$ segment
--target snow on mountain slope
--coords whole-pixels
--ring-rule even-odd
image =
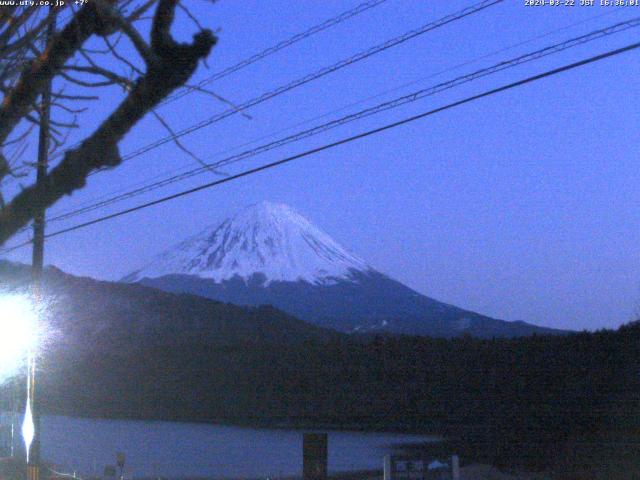
[[[172,293],[187,293],[228,303],[247,306],[271,305],[297,318],[318,326],[344,332],[389,332],[402,334],[450,337],[468,334],[483,338],[512,337],[537,333],[559,333],[522,322],[508,322],[492,318],[432,299],[375,270],[364,261],[349,252],[287,205],[264,202],[248,207],[215,227],[208,228],[157,257],[150,264],[123,278],[124,282],[136,282]]]
[[[248,279],[257,274],[264,274],[266,286],[275,281],[304,281],[318,285],[328,285],[349,278],[354,271],[363,272],[373,270],[363,260],[353,255],[301,215],[291,208],[283,204],[263,202],[246,208],[217,226],[209,227],[158,256],[149,264],[123,279],[129,282],[135,282],[145,278],[156,278],[173,274],[191,275],[220,282],[237,277]]]

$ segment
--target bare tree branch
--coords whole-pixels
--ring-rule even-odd
[[[95,65],[92,66],[69,66],[65,67],[65,70],[69,70],[86,73],[88,74],[99,75],[109,80],[111,85],[115,83],[122,85],[125,89],[129,89],[132,85],[132,82],[128,79],[109,70]]]
[[[222,96],[210,90],[204,88],[197,85],[184,85],[187,86],[191,89],[199,92],[204,93],[213,97],[217,100],[235,109],[241,116],[252,121],[253,117],[247,113],[243,111],[239,110],[239,108],[236,104]]]
[[[144,13],[146,13],[157,0],[148,0],[145,2],[128,16],[127,19],[131,24],[141,18]]]
[[[170,30],[174,17],[177,0],[159,0],[154,17],[151,34],[152,61],[148,64],[146,73],[138,77],[122,102],[96,130],[75,148],[67,151],[62,159],[46,176],[42,184],[29,186],[13,198],[0,212],[0,245],[29,222],[38,211],[51,205],[61,198],[83,187],[89,174],[98,169],[117,166],[122,162],[117,145],[134,125],[168,95],[177,88],[185,84],[194,72],[199,62],[208,55],[217,40],[210,30],[204,30],[197,33],[190,44],[177,43],[171,35]],[[106,31],[104,20],[94,8],[83,7],[78,14],[54,40],[30,69],[24,71],[19,83],[11,96],[6,99],[0,110],[0,141],[4,140],[19,120],[25,116],[42,85],[39,80],[40,75],[51,76],[58,73],[71,56],[91,34]],[[68,44],[61,44],[63,38]]]
[[[142,58],[143,58],[148,65],[154,60],[152,56],[153,53],[147,44],[139,33],[128,20],[123,17],[105,0],[93,0],[101,9],[106,16],[124,32],[130,40]]]
[[[154,109],[150,111],[159,122],[169,133],[172,137],[173,141],[179,149],[180,149],[192,158],[202,165],[204,165],[204,161],[183,145],[167,121]]]
[[[69,59],[91,35],[105,31],[106,27],[103,17],[99,15],[94,5],[90,3],[80,9],[78,13],[60,33],[55,36],[46,49],[39,57],[25,67],[14,89],[5,97],[0,109],[0,143],[4,142],[7,137],[29,110],[46,85],[60,70]]]

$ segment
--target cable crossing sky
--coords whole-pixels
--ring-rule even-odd
[[[60,221],[110,205],[207,172],[211,168],[215,168],[229,165],[279,147],[319,134],[345,124],[349,123],[411,103],[484,77],[489,75],[555,54],[577,46],[640,26],[640,16],[627,21],[621,22],[511,59],[502,61],[493,65],[433,86],[428,87],[380,104],[359,111],[296,133],[243,152],[230,156],[202,167],[196,168],[144,186],[79,209],[74,210],[52,217],[49,222]]]
[[[410,40],[419,36],[503,2],[505,0],[485,0],[463,9],[400,35],[336,63],[304,76],[263,94],[233,108],[225,110],[191,126],[167,136],[159,139],[123,156],[123,162],[139,156],[158,147],[211,125],[242,111],[255,106],[282,94],[323,77],[329,74]]]
[[[157,205],[207,189],[286,164],[339,146],[393,129],[459,106],[487,97],[572,70],[640,48],[640,41],[621,48],[609,51],[532,76],[463,99],[377,128],[305,151],[243,172],[149,202],[108,215],[104,216],[60,230],[47,234],[46,238],[58,236],[115,218]],[[4,249],[2,253],[8,253],[32,243],[30,240],[9,248]]]
[[[163,100],[160,105],[166,104],[183,97],[213,82],[223,78],[256,62],[294,44],[313,35],[380,5],[388,0],[375,0],[362,3],[353,8],[312,27],[305,31],[295,35],[277,44],[267,48],[233,65],[222,70],[199,82],[194,86],[186,87]]]
[[[624,8],[618,7],[579,21],[570,23],[556,29],[550,30],[522,41],[512,44],[452,66],[420,78],[349,103],[336,109],[302,120],[248,141],[225,150],[209,157],[210,160],[228,151],[233,151],[274,136],[278,134],[329,116],[355,106],[418,83],[467,66],[502,53],[574,27],[603,17],[622,12]],[[116,200],[123,196],[127,196],[162,182],[171,180],[179,176],[178,172],[189,174],[195,170],[189,167],[182,167],[164,172],[142,181],[127,185],[112,191],[84,201],[56,216],[52,220],[60,219],[68,213],[74,213],[84,209],[85,204],[91,207],[102,205],[102,201],[111,203],[111,200]],[[147,183],[159,179],[163,179],[158,182],[151,184]],[[113,196],[121,192],[126,192],[121,195]],[[172,176],[166,178],[167,173]],[[139,186],[143,187],[130,190]]]
[[[212,82],[218,80],[238,71],[256,62],[307,38],[378,6],[386,2],[388,0],[371,0],[360,4],[355,7],[310,28],[263,50],[243,60],[220,71],[201,81],[196,85],[186,86],[182,89],[165,98],[159,105],[160,106],[167,104],[184,96],[199,90],[203,87]],[[64,153],[59,153],[56,155],[51,155],[51,159],[59,158]],[[79,144],[74,144],[71,148],[76,148]]]

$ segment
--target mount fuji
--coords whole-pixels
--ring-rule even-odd
[[[540,327],[523,322],[511,322],[495,319],[429,298],[378,271],[362,259],[353,254],[293,209],[283,204],[263,202],[248,207],[217,225],[211,226],[156,257],[148,264],[126,276],[121,281],[142,284],[174,293],[188,293],[235,304],[255,306],[269,304],[310,323],[344,332],[373,333],[377,332],[444,337],[452,337],[467,334],[480,337],[512,337],[541,333],[564,333],[557,330]]]

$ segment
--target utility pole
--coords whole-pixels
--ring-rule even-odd
[[[49,82],[42,94],[39,131],[39,136],[36,185],[41,187],[47,174],[48,164],[48,159],[50,116],[51,88],[51,82]],[[32,272],[35,290],[37,297],[39,294],[40,284],[43,267],[44,253],[45,213],[45,209],[41,208],[34,214],[33,231]]]
[[[35,351],[29,355],[28,363],[27,392],[27,410],[25,417],[30,413],[33,420],[31,444],[27,444],[27,480],[39,480],[40,476],[40,417],[39,406],[37,402],[36,377],[36,364]],[[48,168],[48,153],[50,141],[50,115],[52,82],[50,79],[43,90],[41,100],[36,185],[41,188],[46,177]],[[34,301],[37,311],[41,311],[41,286],[44,258],[45,208],[41,207],[34,215],[33,230],[32,273]],[[56,25],[54,8],[52,4],[48,13],[52,17],[47,29],[45,50],[47,48],[55,32]]]

